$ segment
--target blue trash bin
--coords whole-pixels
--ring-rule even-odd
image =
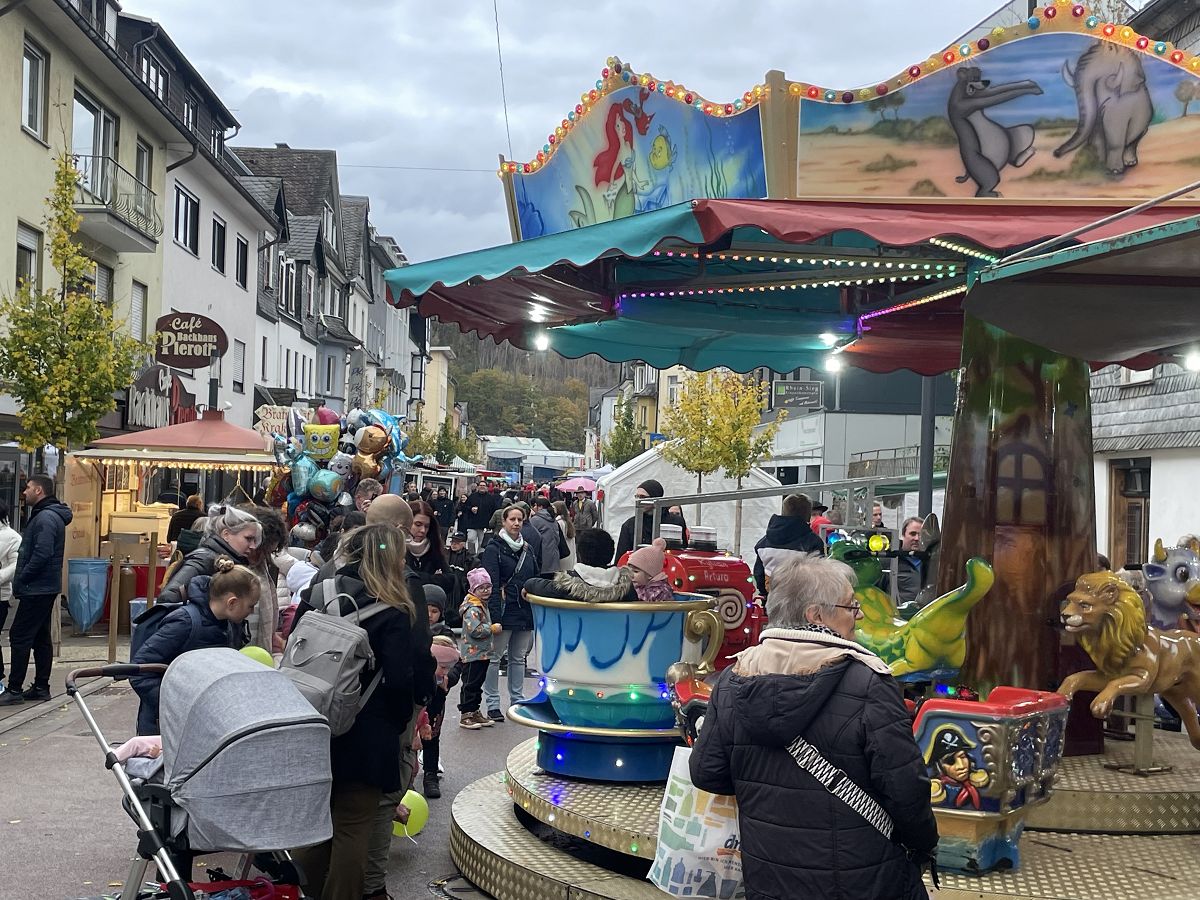
[[[68,561],[68,610],[80,633],[86,633],[98,620],[103,612],[109,581],[109,560],[104,558],[73,558]]]

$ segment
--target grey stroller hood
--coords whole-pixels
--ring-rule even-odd
[[[175,803],[186,813],[189,843],[194,851],[272,851],[314,845],[331,838],[330,798],[330,732],[326,723],[285,676],[231,649],[202,649],[183,654],[170,665],[163,678],[160,693],[160,717],[163,745],[163,780]]]

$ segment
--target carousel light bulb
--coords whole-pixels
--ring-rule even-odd
[[[827,372],[836,373],[840,372],[844,369],[844,364],[838,356],[833,356],[831,355],[825,360],[824,367]]]
[[[1200,350],[1192,350],[1186,354],[1183,360],[1183,365],[1185,369],[1191,372],[1200,372]]]
[[[548,350],[550,345],[550,340],[548,335],[544,332],[539,332],[534,339],[534,346],[537,351],[544,352]]]
[[[826,332],[819,335],[819,340],[827,346],[831,347],[837,343],[837,336],[832,333]]]

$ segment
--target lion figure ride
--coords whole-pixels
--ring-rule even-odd
[[[1143,602],[1134,589],[1109,571],[1082,575],[1062,605],[1061,620],[1067,631],[1078,635],[1081,645],[1096,665],[1096,669],[1072,674],[1058,687],[1058,692],[1070,698],[1079,690],[1098,692],[1090,708],[1095,718],[1106,719],[1119,695],[1159,694],[1178,711],[1193,747],[1200,750],[1200,722],[1197,718],[1197,705],[1200,701],[1200,635],[1182,630],[1163,630],[1147,626]]]

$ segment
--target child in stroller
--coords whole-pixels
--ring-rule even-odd
[[[287,849],[320,843],[331,836],[329,727],[286,677],[227,647],[184,652],[166,670],[161,682],[161,755],[129,758],[125,763],[109,746],[74,684],[80,676],[127,677],[162,672],[163,666],[119,665],[72,672],[67,681],[68,693],[75,699],[124,792],[124,806],[138,825],[137,855],[120,896],[128,900],[168,897],[172,900],[194,900],[196,889],[211,893],[241,883],[252,898],[271,895],[278,900],[301,900],[302,874],[287,854]],[[220,884],[191,884],[192,862],[197,855],[225,851],[244,854],[233,881]],[[268,879],[248,880],[251,864],[265,872],[271,882],[270,892],[255,893],[253,886],[265,884]],[[151,862],[157,863],[161,885],[145,893],[145,877]],[[129,749],[153,754],[154,738]]]

